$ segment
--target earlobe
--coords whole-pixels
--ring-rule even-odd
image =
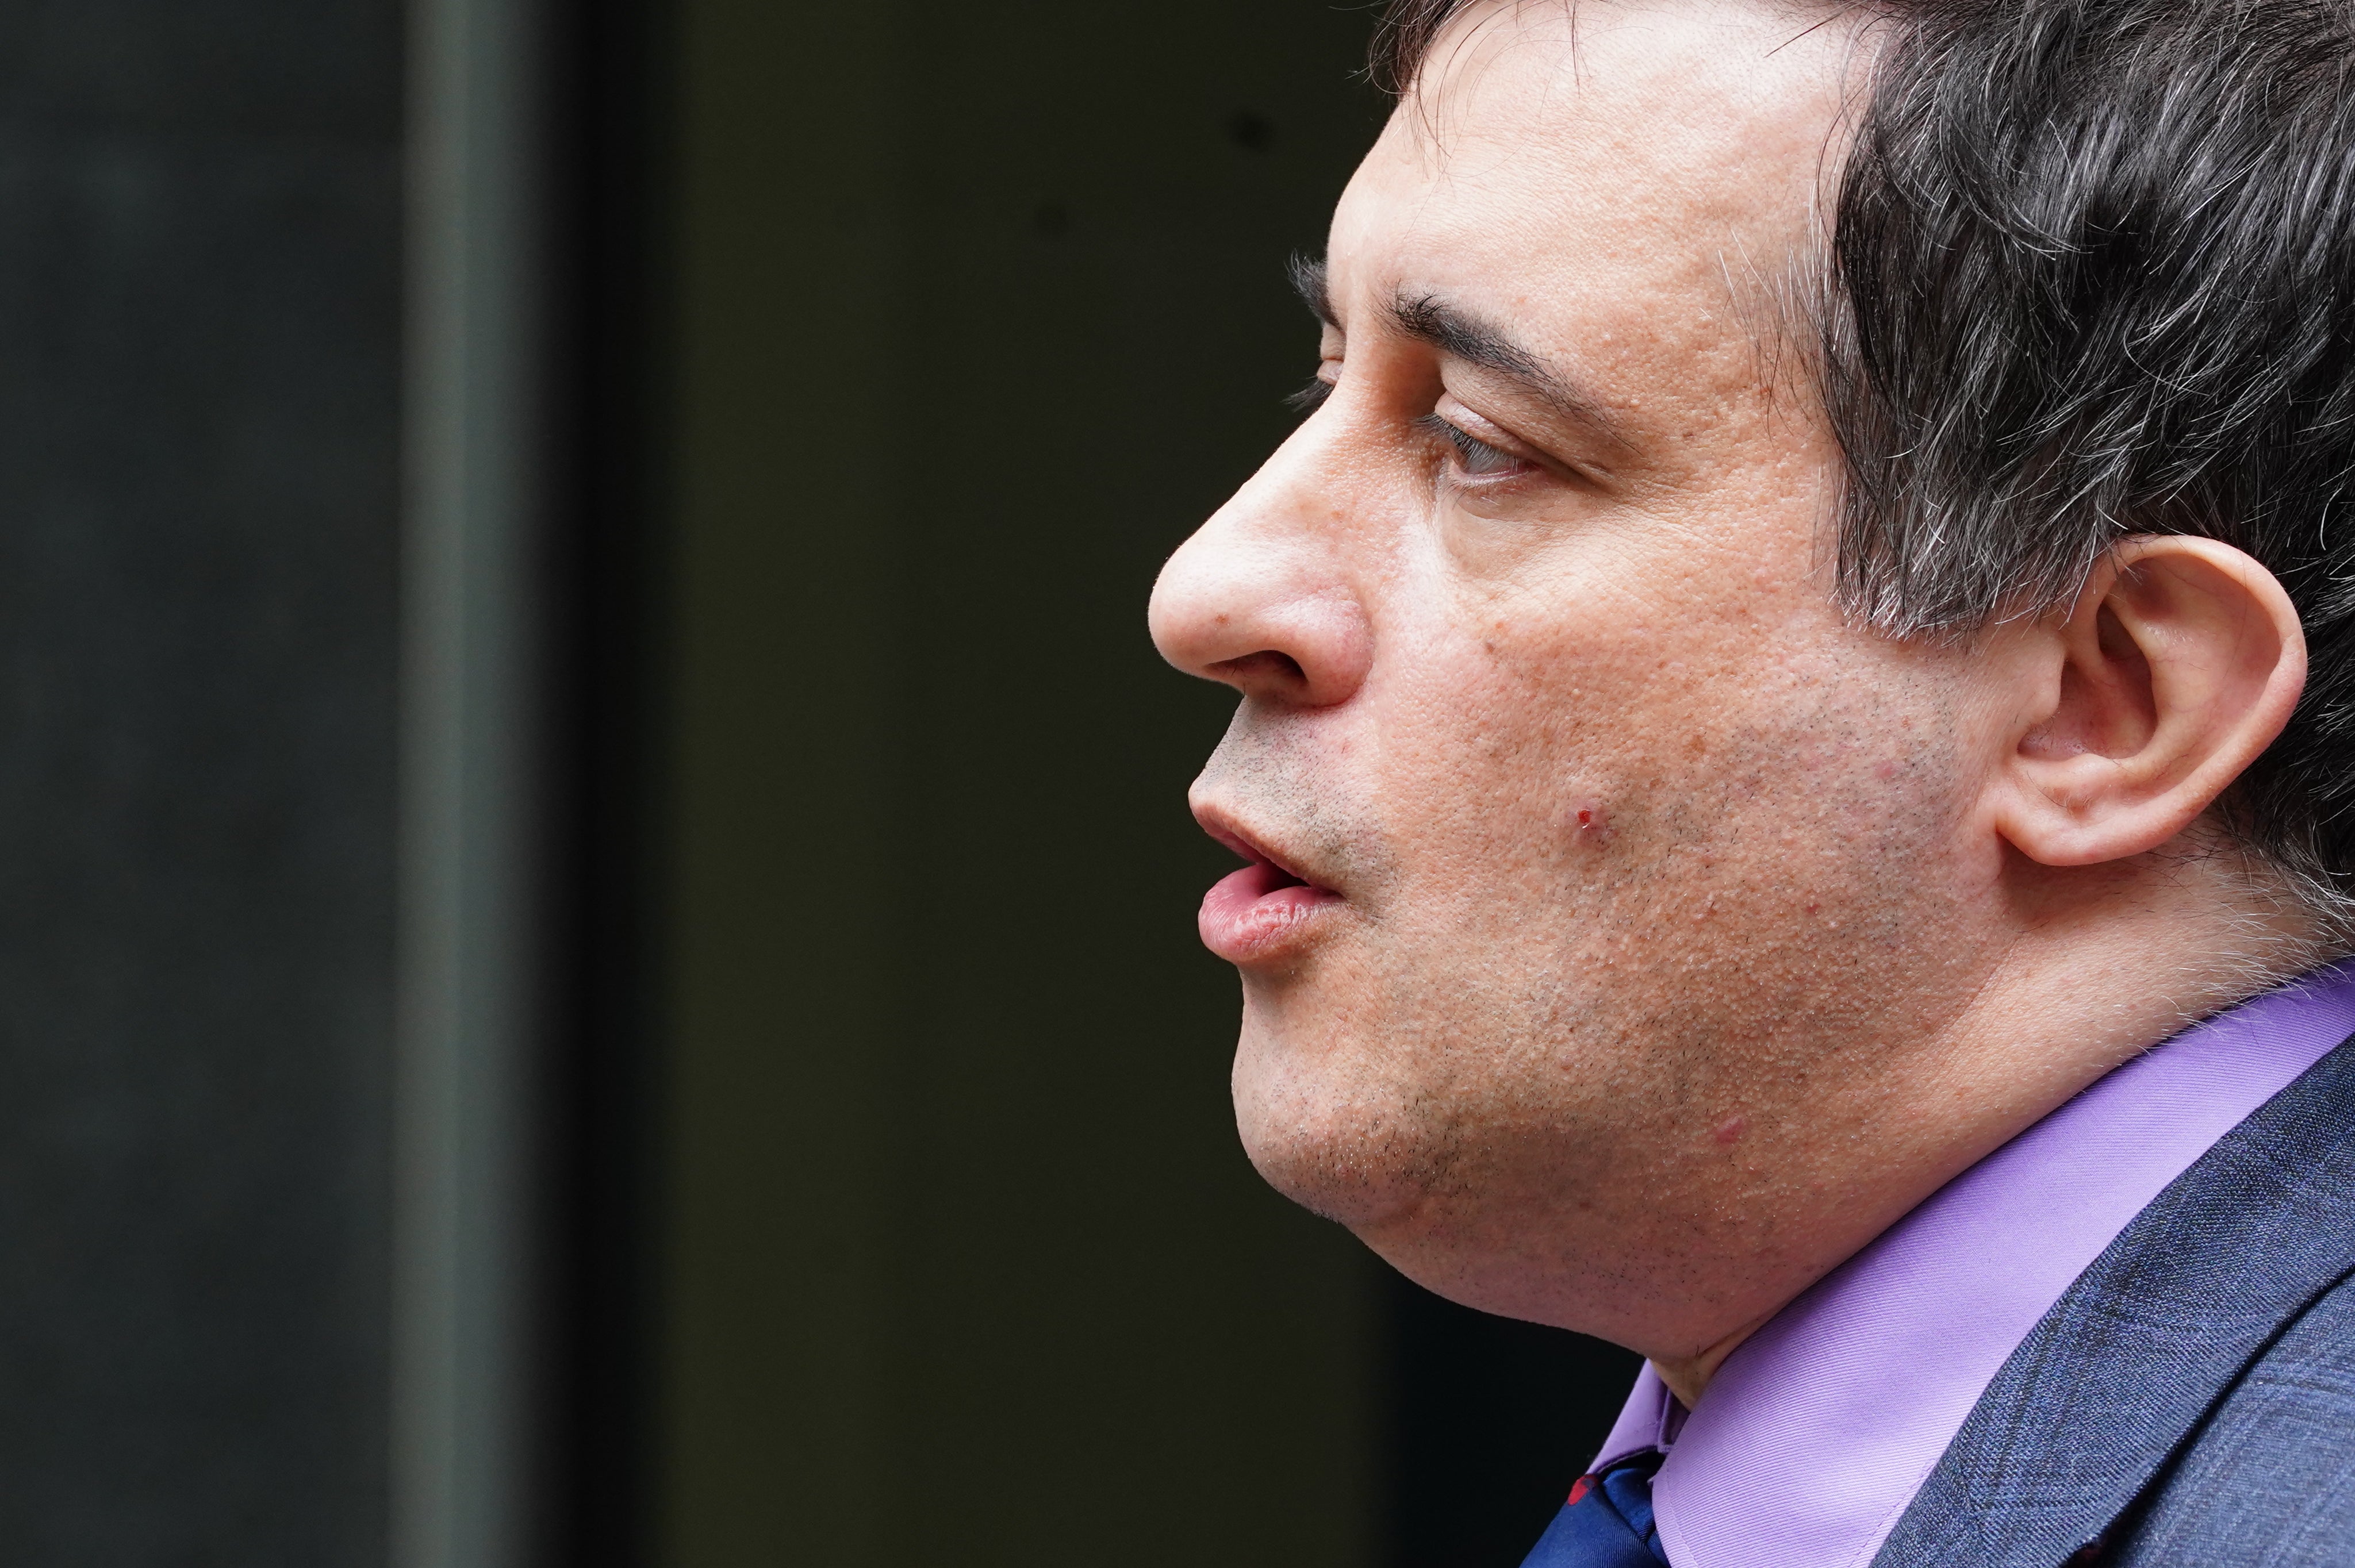
[[[2213,539],[2162,535],[2125,541],[2095,569],[2064,620],[2039,628],[2020,675],[2030,693],[1997,779],[1996,829],[2029,858],[2054,866],[2088,865],[2139,854],[2164,843],[2189,826],[2278,735],[2296,707],[2306,676],[2306,647],[2296,608],[2273,575],[2248,555]]]

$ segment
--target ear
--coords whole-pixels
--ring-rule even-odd
[[[1996,828],[2015,846],[2036,862],[2057,866],[2088,865],[2138,854],[2162,844],[2190,824],[2284,729],[2303,689],[2307,664],[2301,624],[2288,596],[2270,572],[2248,555],[2213,539],[2168,535],[2126,540],[2094,570],[2063,621],[2043,625],[2030,639],[2026,673],[2031,690],[1997,782]]]

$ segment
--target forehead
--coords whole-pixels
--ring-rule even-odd
[[[1854,26],[1826,15],[1731,0],[1489,0],[1461,14],[1435,42],[1415,91],[1401,104],[1337,209],[1329,249],[1337,296],[1433,291],[1510,318],[1542,350],[1588,357],[1598,330],[1643,324],[1651,339],[1704,334],[1754,286],[1777,283],[1816,217],[1853,50]]]

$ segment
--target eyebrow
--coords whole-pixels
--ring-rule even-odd
[[[1433,294],[1399,294],[1387,311],[1394,328],[1402,334],[1515,384],[1566,418],[1590,427],[1622,446],[1630,444],[1618,424],[1598,400],[1580,389],[1534,353],[1514,341],[1508,334]],[[1322,259],[1295,254],[1288,268],[1294,290],[1320,322],[1338,329],[1339,320],[1331,297],[1328,266]]]
[[[1295,291],[1320,323],[1338,329],[1339,323],[1331,301],[1328,267],[1324,260],[1296,253],[1289,260],[1288,275]]]
[[[1477,366],[1515,384],[1569,419],[1587,425],[1621,445],[1628,444],[1617,422],[1600,403],[1504,331],[1435,296],[1401,294],[1391,303],[1390,313],[1394,327],[1406,336],[1426,343],[1446,355]]]

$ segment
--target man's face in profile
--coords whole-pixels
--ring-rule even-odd
[[[1849,626],[1832,601],[1825,533],[1839,459],[1792,348],[1808,331],[1791,301],[1859,47],[1847,25],[1755,5],[1480,5],[1453,24],[1338,207],[1325,268],[1324,402],[1246,488],[1170,561],[1154,598],[1154,633],[1173,662],[1236,685],[1244,701],[1192,797],[1203,823],[1258,863],[1211,894],[1203,936],[1243,973],[1245,1013],[1233,1086],[1246,1148],[1279,1189],[1351,1226],[1406,1272],[1460,1300],[1676,1353],[1689,1302],[1719,1318],[1753,1294],[1764,1310],[1896,1216],[1869,1186],[1844,1192],[1839,1234],[1779,1234],[1775,1192],[1861,1180],[1798,1154],[1785,1134],[1801,1122],[1903,1144],[1905,1123],[1930,1107],[1849,1092],[1844,1062],[1916,1048],[1902,1021],[1949,1008],[1994,958],[1966,911],[2000,869],[1971,824],[1975,736],[2012,715],[1984,711],[1966,662]],[[1701,1258],[1683,1280],[1611,1275],[1615,1256]]]

